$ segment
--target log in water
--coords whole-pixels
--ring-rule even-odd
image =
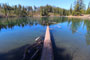
[[[41,60],[53,60],[53,53],[52,44],[50,36],[49,26],[47,26],[46,32],[45,36],[44,43],[42,51]]]

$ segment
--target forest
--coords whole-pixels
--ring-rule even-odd
[[[78,0],[76,1],[72,4],[71,3],[70,9],[66,9],[62,8],[49,5],[37,7],[38,6],[23,6],[19,4],[20,5],[11,6],[8,4],[0,4],[0,17],[22,17],[31,16],[29,17],[38,16],[69,16],[67,15],[79,16],[77,15],[81,16],[85,14],[90,14],[90,2],[88,3],[88,7],[87,9],[83,1],[84,0]]]

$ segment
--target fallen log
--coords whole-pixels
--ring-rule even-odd
[[[43,45],[43,41],[44,37],[42,36],[38,37],[38,38],[35,42],[35,43],[30,46],[26,48],[24,55],[23,60],[38,60],[40,57]]]

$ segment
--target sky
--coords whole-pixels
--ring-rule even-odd
[[[18,5],[21,4],[23,6],[35,6],[39,7],[40,6],[44,6],[48,4],[49,5],[50,5],[63,8],[68,9],[70,9],[71,3],[73,5],[75,1],[76,0],[0,0],[1,5],[2,3],[6,3],[12,6],[14,5]],[[88,4],[90,1],[90,0],[83,0],[85,5],[86,5],[86,9],[88,5]]]

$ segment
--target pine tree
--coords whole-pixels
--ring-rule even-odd
[[[74,7],[75,15],[81,15],[85,9],[85,4],[84,6],[83,0],[77,0]]]
[[[70,9],[70,14],[72,14],[72,3]]]
[[[90,3],[89,1],[88,7],[86,13],[89,14],[90,14]]]

